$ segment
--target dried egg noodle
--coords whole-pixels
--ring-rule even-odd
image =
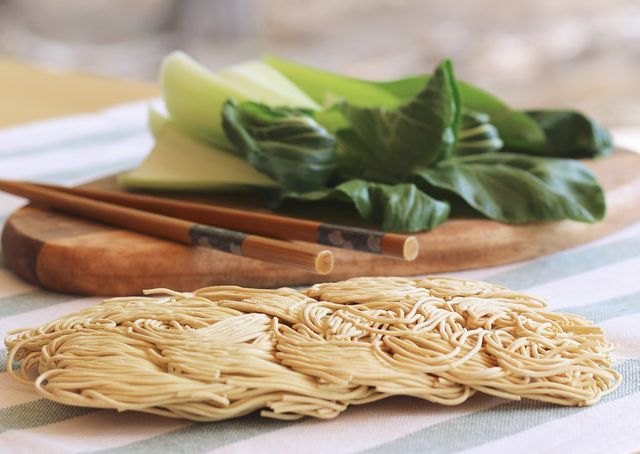
[[[599,328],[577,315],[549,312],[542,300],[483,282],[434,277],[415,280],[403,278],[358,278],[340,282],[315,285],[303,292],[290,289],[264,290],[225,286],[204,288],[188,294],[157,288],[146,293],[161,296],[115,298],[33,329],[13,331],[5,341],[9,349],[8,367],[20,360],[19,370],[9,370],[17,379],[33,382],[40,395],[70,405],[140,411],[201,421],[221,420],[261,410],[263,416],[287,419],[303,417],[334,418],[352,404],[362,404],[394,395],[413,396],[443,405],[458,405],[478,391],[508,399],[529,398],[558,404],[582,406],[594,403],[620,383],[620,375],[611,367],[610,346]]]

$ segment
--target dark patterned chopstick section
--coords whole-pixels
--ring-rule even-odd
[[[210,248],[230,253],[236,255],[242,255],[242,245],[248,235],[244,233],[216,227],[202,224],[194,224],[189,231],[189,237],[192,244],[198,246]]]
[[[382,232],[325,223],[321,223],[317,229],[317,243],[325,245],[375,254],[382,254],[382,239],[386,235]]]

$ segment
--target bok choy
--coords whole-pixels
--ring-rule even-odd
[[[152,152],[139,168],[120,177],[120,181],[128,187],[183,190],[236,190],[241,187],[269,188],[276,204],[288,199],[311,203],[319,201],[351,205],[360,217],[389,231],[416,231],[432,229],[452,215],[478,215],[504,222],[514,223],[568,219],[592,223],[605,217],[604,194],[593,174],[575,158],[602,156],[611,152],[611,138],[606,130],[583,114],[571,111],[516,111],[485,91],[456,79],[452,64],[445,60],[430,74],[383,82],[374,82],[347,77],[273,57],[229,67],[214,74],[180,52],[166,57],[161,76],[168,117],[152,111],[149,121],[157,142]]]

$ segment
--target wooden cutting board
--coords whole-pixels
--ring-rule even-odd
[[[334,271],[329,276],[321,276],[291,268],[239,257],[207,249],[177,244],[51,211],[28,206],[17,211],[7,220],[2,236],[2,249],[6,265],[29,282],[57,291],[94,295],[115,295],[138,294],[145,288],[164,287],[186,291],[209,285],[226,284],[259,287],[270,287],[308,284],[321,281],[338,280],[361,275],[415,275],[505,264],[551,253],[597,239],[640,219],[640,154],[619,150],[613,156],[587,163],[596,173],[606,192],[608,212],[605,220],[594,225],[570,221],[508,225],[487,220],[471,219],[450,220],[432,231],[417,235],[421,246],[421,254],[415,262],[409,262],[367,254],[334,249],[336,263]],[[112,182],[102,181],[88,186],[116,189]]]

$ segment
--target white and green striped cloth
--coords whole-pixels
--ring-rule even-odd
[[[429,453],[463,451],[495,453],[532,451],[572,453],[631,452],[640,449],[640,222],[599,241],[564,252],[508,266],[453,273],[457,276],[491,281],[548,298],[552,308],[582,314],[604,327],[609,338],[616,344],[617,367],[624,376],[622,386],[593,407],[569,408],[528,401],[514,402],[478,395],[458,407],[447,407],[407,398],[396,398],[350,409],[333,421],[306,419],[290,423],[251,416],[218,423],[195,423],[130,412],[124,413],[66,406],[40,398],[29,386],[14,382],[6,373],[0,373],[0,452],[14,453],[103,452],[150,453],[242,452],[307,453]],[[28,179],[65,184],[73,184],[133,167],[149,149],[152,141],[146,130],[146,105],[137,103],[111,109],[97,114],[59,119],[0,130],[0,178]],[[0,332],[35,325],[96,303],[98,299],[52,293],[23,283],[0,264]],[[0,221],[25,201],[0,193]],[[5,370],[7,350],[0,349],[0,369]]]

